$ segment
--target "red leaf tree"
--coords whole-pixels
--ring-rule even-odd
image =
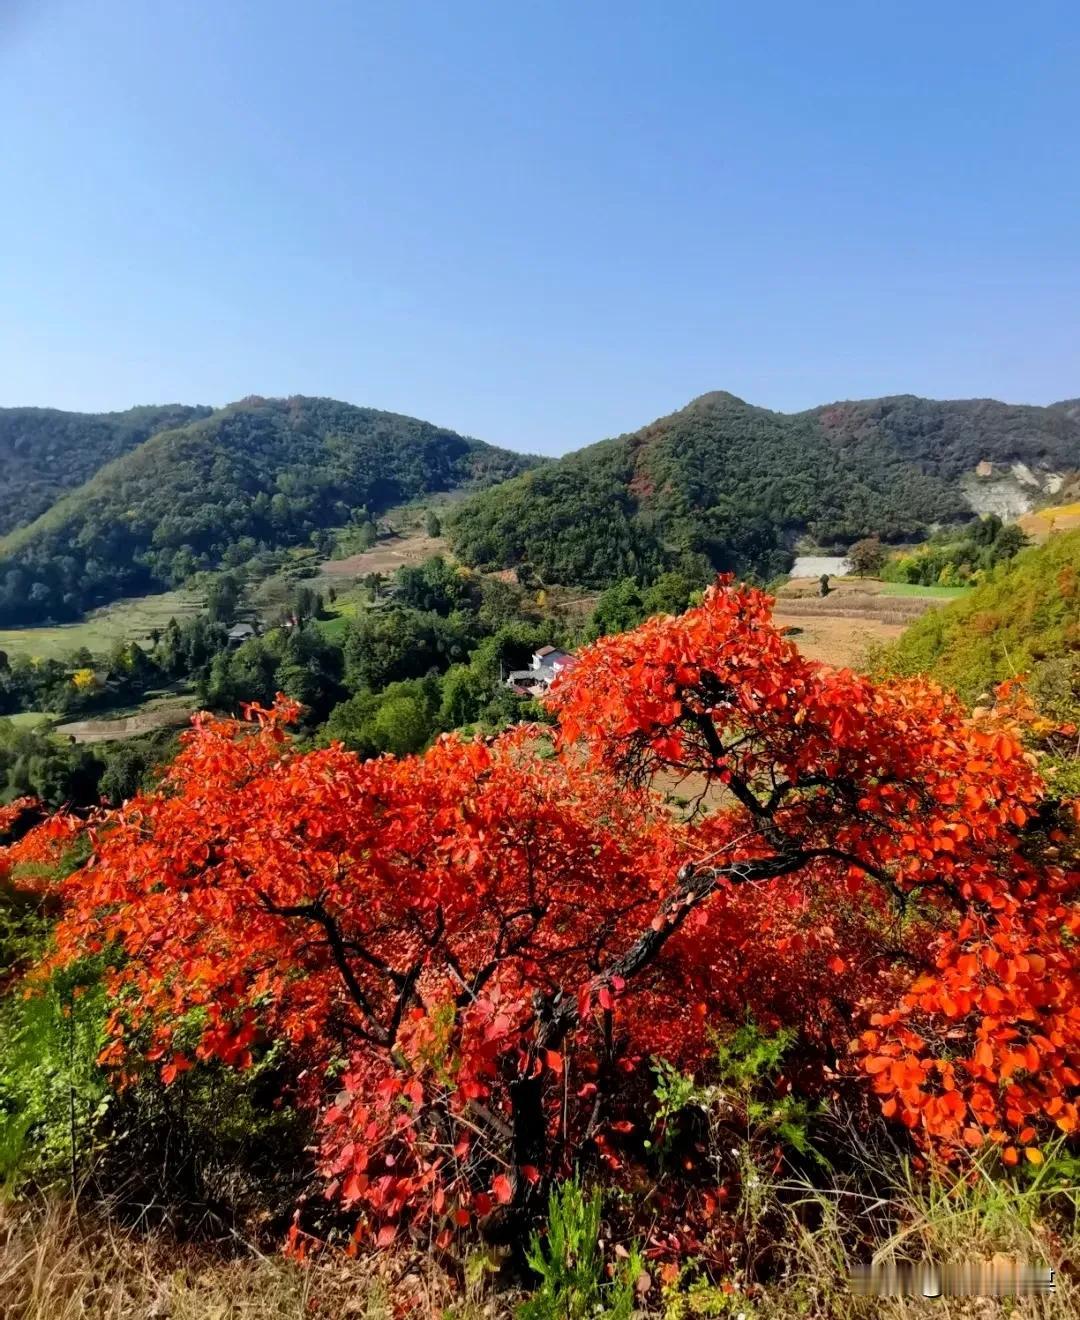
[[[439,1234],[503,1204],[523,1213],[548,1181],[589,1148],[614,1167],[641,1059],[660,1053],[691,1069],[701,1054],[706,1026],[752,1011],[762,1022],[794,1024],[821,1059],[849,1049],[883,1104],[918,1136],[952,1149],[994,1140],[1007,1152],[1076,1123],[1076,874],[1025,855],[1024,834],[1039,809],[1043,786],[1014,729],[968,718],[955,701],[927,682],[880,683],[808,661],[772,626],[766,595],[723,583],[683,617],[658,619],[588,648],[551,697],[560,722],[554,750],[541,729],[521,728],[487,742],[445,737],[421,757],[361,762],[339,747],[297,753],[282,730],[296,712],[286,700],[243,724],[200,717],[162,786],[96,824],[92,859],[64,882],[53,966],[112,945],[121,951],[109,984],[116,1008],[104,1061],[127,1073],[151,1064],[168,1080],[200,1060],[244,1067],[268,1038],[284,1039],[305,1069],[304,1100],[319,1109],[328,1193],[363,1209],[385,1243],[402,1224],[434,1218]],[[690,822],[677,823],[654,790],[659,780],[697,799]]]

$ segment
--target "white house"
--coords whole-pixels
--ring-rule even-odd
[[[548,689],[558,676],[576,665],[576,658],[573,654],[548,644],[533,653],[529,669],[513,671],[506,677],[506,685],[523,695],[540,695]]]

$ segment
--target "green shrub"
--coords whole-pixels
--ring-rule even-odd
[[[546,1238],[534,1232],[526,1259],[541,1281],[535,1291],[518,1311],[519,1320],[583,1320],[587,1317],[603,1317],[607,1320],[629,1320],[635,1306],[636,1284],[643,1270],[642,1258],[635,1247],[607,1279],[600,1242],[602,1197],[598,1188],[586,1195],[576,1178],[555,1188],[550,1195]]]

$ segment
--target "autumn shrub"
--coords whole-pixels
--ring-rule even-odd
[[[284,700],[242,722],[199,717],[163,783],[92,823],[92,857],[73,873],[40,885],[62,912],[35,983],[106,952],[107,1042],[98,1057],[122,1095],[152,1083],[180,1096],[216,1069],[256,1076],[272,1057],[279,1101],[311,1116],[326,1205],[353,1225],[355,1243],[424,1241],[440,1252],[479,1225],[490,1240],[521,1244],[546,1208],[550,1189],[574,1172],[621,1195],[630,1238],[640,1206],[643,1251],[670,1257],[707,1243],[726,1207],[707,1160],[666,1166],[662,1186],[650,1184],[656,1058],[701,1085],[712,1034],[730,1051],[716,1062],[763,1149],[782,1135],[774,1114],[843,1094],[862,1125],[888,1118],[913,1149],[965,1168],[974,1155],[1035,1168],[1049,1139],[1073,1136],[1077,1120],[1077,874],[1064,827],[1046,827],[1047,788],[1006,707],[972,715],[934,684],[917,679],[882,682],[808,661],[772,626],[769,597],[722,582],[697,607],[588,646],[549,699],[558,722],[552,755],[536,755],[551,731],[523,726],[492,739],[443,738],[420,757],[361,760],[338,745],[304,752],[288,740],[296,705]],[[686,821],[674,821],[651,786],[660,776],[690,801]],[[314,1198],[299,1195],[296,1235],[314,1231]],[[732,1031],[750,1012],[762,1035],[733,1047]]]

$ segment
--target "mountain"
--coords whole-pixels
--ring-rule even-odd
[[[942,402],[907,396],[833,404],[797,414],[774,413],[722,392],[703,395],[681,410],[631,434],[601,442],[474,497],[462,506],[449,529],[455,551],[465,563],[485,567],[529,566],[544,581],[603,587],[626,575],[650,577],[671,566],[722,569],[768,578],[791,567],[791,548],[801,536],[820,544],[845,544],[874,533],[891,542],[920,538],[932,524],[967,519],[981,503],[1016,502],[1026,509],[1065,472],[1080,468],[1080,417],[1067,403],[1048,408],[1009,405],[990,400]]]
[[[104,467],[35,520],[0,539],[0,625],[74,618],[89,607],[126,595],[177,585],[200,569],[243,560],[261,546],[279,547],[307,542],[314,531],[346,522],[353,509],[365,506],[373,514],[420,494],[464,486],[482,486],[518,474],[538,460],[505,451],[416,419],[319,398],[249,398],[175,429],[160,431]]]
[[[1080,529],[1051,536],[1043,545],[1027,549],[995,569],[988,580],[942,608],[929,611],[908,628],[898,642],[884,653],[880,661],[886,670],[900,674],[926,673],[972,701],[997,683],[1021,673],[1031,673],[1047,661],[1080,653]]]
[[[63,494],[86,481],[104,465],[136,447],[156,432],[180,426],[211,413],[211,408],[170,405],[158,407],[137,407],[121,412],[89,414],[25,407],[0,409],[0,536],[38,517]]]

